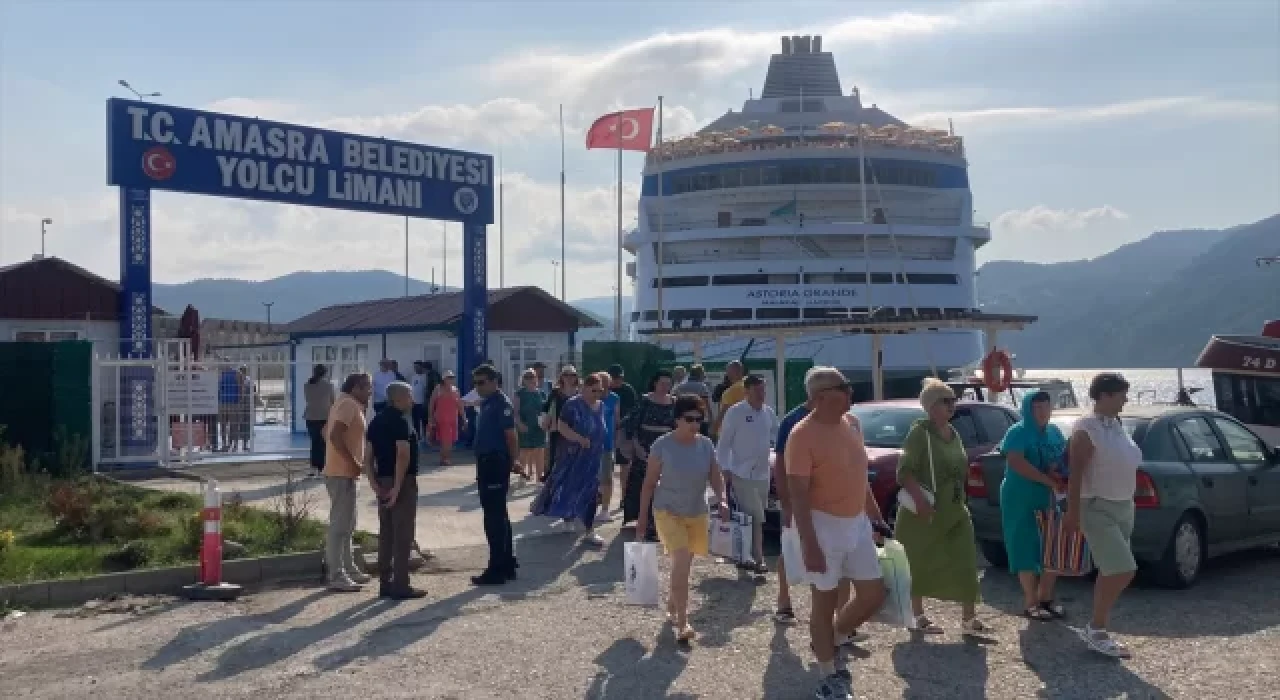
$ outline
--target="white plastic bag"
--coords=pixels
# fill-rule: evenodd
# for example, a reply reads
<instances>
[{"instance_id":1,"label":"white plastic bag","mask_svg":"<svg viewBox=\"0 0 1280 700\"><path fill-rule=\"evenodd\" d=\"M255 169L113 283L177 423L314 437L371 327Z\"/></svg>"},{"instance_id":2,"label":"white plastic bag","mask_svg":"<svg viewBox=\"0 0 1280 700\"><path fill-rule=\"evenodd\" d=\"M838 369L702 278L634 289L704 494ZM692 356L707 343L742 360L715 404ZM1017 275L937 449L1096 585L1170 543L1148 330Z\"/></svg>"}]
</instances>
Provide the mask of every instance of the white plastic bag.
<instances>
[{"instance_id":1,"label":"white plastic bag","mask_svg":"<svg viewBox=\"0 0 1280 700\"><path fill-rule=\"evenodd\" d=\"M753 561L753 530L750 517L740 512L731 512L729 520L721 520L718 510L711 512L709 520L709 550L711 554L736 562Z\"/></svg>"},{"instance_id":2,"label":"white plastic bag","mask_svg":"<svg viewBox=\"0 0 1280 700\"><path fill-rule=\"evenodd\" d=\"M649 606L658 606L660 597L659 585L658 545L654 543L628 542L624 544L624 577L627 603L632 605Z\"/></svg>"},{"instance_id":3,"label":"white plastic bag","mask_svg":"<svg viewBox=\"0 0 1280 700\"><path fill-rule=\"evenodd\" d=\"M880 622L898 627L909 628L913 620L911 605L911 581L909 563L905 550L897 540L885 539L883 547L878 549L878 557L885 586L887 590L887 596L884 604L874 619Z\"/></svg>"},{"instance_id":4,"label":"white plastic bag","mask_svg":"<svg viewBox=\"0 0 1280 700\"><path fill-rule=\"evenodd\" d=\"M808 583L808 572L804 561L802 545L797 530L793 527L784 527L780 540L781 544L783 563L785 567L788 586L796 586Z\"/></svg>"}]
</instances>

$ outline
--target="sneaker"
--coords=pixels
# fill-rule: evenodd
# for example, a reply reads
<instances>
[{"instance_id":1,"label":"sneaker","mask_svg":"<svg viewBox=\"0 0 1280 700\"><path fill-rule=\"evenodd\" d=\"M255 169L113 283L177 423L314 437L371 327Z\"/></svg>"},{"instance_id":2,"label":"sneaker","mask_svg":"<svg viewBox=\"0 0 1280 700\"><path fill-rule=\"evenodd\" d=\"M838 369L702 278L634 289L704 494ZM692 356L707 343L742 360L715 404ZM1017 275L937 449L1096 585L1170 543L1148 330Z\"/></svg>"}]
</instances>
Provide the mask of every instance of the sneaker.
<instances>
[{"instance_id":1,"label":"sneaker","mask_svg":"<svg viewBox=\"0 0 1280 700\"><path fill-rule=\"evenodd\" d=\"M848 671L840 670L825 677L813 696L820 700L853 700L851 676Z\"/></svg>"},{"instance_id":2,"label":"sneaker","mask_svg":"<svg viewBox=\"0 0 1280 700\"><path fill-rule=\"evenodd\" d=\"M856 629L853 632L837 639L837 647L845 647L868 641L870 636Z\"/></svg>"},{"instance_id":3,"label":"sneaker","mask_svg":"<svg viewBox=\"0 0 1280 700\"><path fill-rule=\"evenodd\" d=\"M1122 659L1129 659L1133 656L1127 648L1113 639L1106 630L1092 628L1090 624L1078 630L1081 637L1090 648L1097 653L1113 658Z\"/></svg>"},{"instance_id":4,"label":"sneaker","mask_svg":"<svg viewBox=\"0 0 1280 700\"><path fill-rule=\"evenodd\" d=\"M370 583L373 577L362 572L354 571L356 572L348 572L347 575L350 580L361 585Z\"/></svg>"},{"instance_id":5,"label":"sneaker","mask_svg":"<svg viewBox=\"0 0 1280 700\"><path fill-rule=\"evenodd\" d=\"M606 512L601 510L595 517L595 523L608 523L614 520L613 516Z\"/></svg>"},{"instance_id":6,"label":"sneaker","mask_svg":"<svg viewBox=\"0 0 1280 700\"><path fill-rule=\"evenodd\" d=\"M388 598L392 600L411 600L423 598L427 596L427 591L411 587L401 590L389 589L384 592L380 590L380 596Z\"/></svg>"},{"instance_id":7,"label":"sneaker","mask_svg":"<svg viewBox=\"0 0 1280 700\"><path fill-rule=\"evenodd\" d=\"M332 592L347 593L358 592L362 590L362 586L347 578L331 580L328 584L327 589Z\"/></svg>"},{"instance_id":8,"label":"sneaker","mask_svg":"<svg viewBox=\"0 0 1280 700\"><path fill-rule=\"evenodd\" d=\"M489 569L487 569L479 575L471 577L471 582L477 586L493 586L505 584L509 579L509 572L501 572Z\"/></svg>"},{"instance_id":9,"label":"sneaker","mask_svg":"<svg viewBox=\"0 0 1280 700\"><path fill-rule=\"evenodd\" d=\"M585 535L583 542L591 546L600 547L604 545L605 543L604 539L596 532L592 531Z\"/></svg>"}]
</instances>

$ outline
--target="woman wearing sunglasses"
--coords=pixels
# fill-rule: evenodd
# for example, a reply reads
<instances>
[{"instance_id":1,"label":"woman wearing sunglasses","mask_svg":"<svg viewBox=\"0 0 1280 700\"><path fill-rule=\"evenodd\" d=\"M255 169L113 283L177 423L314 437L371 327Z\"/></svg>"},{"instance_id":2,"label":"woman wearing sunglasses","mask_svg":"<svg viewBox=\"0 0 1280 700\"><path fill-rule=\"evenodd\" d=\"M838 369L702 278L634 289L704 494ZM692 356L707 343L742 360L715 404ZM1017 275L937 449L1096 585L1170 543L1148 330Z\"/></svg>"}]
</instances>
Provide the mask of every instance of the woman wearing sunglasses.
<instances>
[{"instance_id":1,"label":"woman wearing sunglasses","mask_svg":"<svg viewBox=\"0 0 1280 700\"><path fill-rule=\"evenodd\" d=\"M560 439L555 471L548 476L545 498L540 499L542 507L535 507L532 514L557 517L568 523L582 522L585 530L583 542L595 546L604 545L603 539L593 530L598 499L600 466L605 444L605 422L602 414L604 386L598 375L591 374L586 377L580 394L567 400L561 410L558 422Z\"/></svg>"},{"instance_id":2,"label":"woman wearing sunglasses","mask_svg":"<svg viewBox=\"0 0 1280 700\"><path fill-rule=\"evenodd\" d=\"M962 606L962 633L966 635L980 634L989 630L976 616L979 586L973 525L965 501L964 485L967 476L968 460L965 448L950 422L955 412L956 395L948 385L935 378L927 378L919 399L928 417L915 421L905 438L897 473L898 482L909 498L901 498L894 534L904 547L910 564L912 605L915 631L938 635L944 630L929 619L923 608L924 597L957 602Z\"/></svg>"},{"instance_id":3,"label":"woman wearing sunglasses","mask_svg":"<svg viewBox=\"0 0 1280 700\"><path fill-rule=\"evenodd\" d=\"M649 509L651 505L658 536L671 560L668 615L680 641L687 642L696 636L688 621L689 577L693 556L708 554L709 517L706 502L706 490L709 484L716 496L721 517L727 520L729 516L722 473L714 457L714 445L709 438L700 434L700 427L706 418L705 403L699 396L686 394L675 399L676 428L652 442L645 473L636 531L638 540L642 541L648 525Z\"/></svg>"}]
</instances>

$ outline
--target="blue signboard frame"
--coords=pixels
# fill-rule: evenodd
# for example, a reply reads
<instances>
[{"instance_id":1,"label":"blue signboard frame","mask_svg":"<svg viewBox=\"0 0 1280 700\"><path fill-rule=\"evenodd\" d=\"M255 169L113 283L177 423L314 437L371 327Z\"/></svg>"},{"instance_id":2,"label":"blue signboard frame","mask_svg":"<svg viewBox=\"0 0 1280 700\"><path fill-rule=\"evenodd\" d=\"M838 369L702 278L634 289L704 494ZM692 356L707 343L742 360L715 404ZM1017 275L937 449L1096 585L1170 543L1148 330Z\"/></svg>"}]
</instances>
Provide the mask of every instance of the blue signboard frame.
<instances>
[{"instance_id":1,"label":"blue signboard frame","mask_svg":"<svg viewBox=\"0 0 1280 700\"><path fill-rule=\"evenodd\" d=\"M151 307L151 191L160 190L459 222L464 230L464 313L458 336L458 375L465 389L470 383L470 372L487 358L486 227L494 221L493 157L488 155L260 119L117 98L107 100L107 183L120 188L121 276L120 315L121 354L128 357L150 357L152 350Z\"/></svg>"}]
</instances>

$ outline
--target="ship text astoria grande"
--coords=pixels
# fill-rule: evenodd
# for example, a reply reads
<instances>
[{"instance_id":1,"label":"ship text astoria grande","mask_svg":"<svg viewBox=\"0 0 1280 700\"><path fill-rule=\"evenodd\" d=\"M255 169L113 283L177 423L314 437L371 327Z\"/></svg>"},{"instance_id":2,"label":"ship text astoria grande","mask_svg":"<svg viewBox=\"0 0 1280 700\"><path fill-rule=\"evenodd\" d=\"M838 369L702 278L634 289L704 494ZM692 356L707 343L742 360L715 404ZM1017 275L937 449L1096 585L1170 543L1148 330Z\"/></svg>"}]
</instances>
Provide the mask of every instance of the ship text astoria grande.
<instances>
[{"instance_id":1,"label":"ship text astoria grande","mask_svg":"<svg viewBox=\"0 0 1280 700\"><path fill-rule=\"evenodd\" d=\"M637 331L663 326L707 329L850 318L879 313L965 313L975 310L975 250L990 240L989 226L975 224L963 141L946 130L913 128L874 105L865 105L857 89L843 90L832 54L821 50L821 37L783 37L781 53L772 56L762 92L739 112L731 110L694 135L661 143L646 158L637 227L624 238L624 248L636 257L629 271L636 289L631 325ZM883 359L887 379L909 377L969 364L980 358L984 347L978 331L941 330L884 338ZM867 379L872 345L869 337L831 332L788 339L786 355L848 370L861 380ZM740 336L704 347L707 360L736 358L750 338ZM774 356L771 340L753 348L765 357Z\"/></svg>"}]
</instances>

